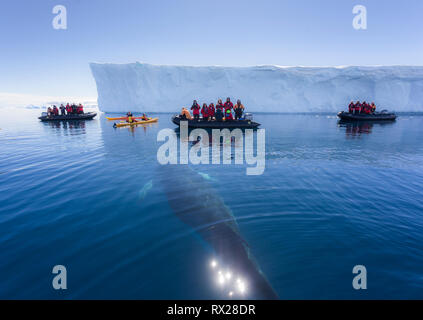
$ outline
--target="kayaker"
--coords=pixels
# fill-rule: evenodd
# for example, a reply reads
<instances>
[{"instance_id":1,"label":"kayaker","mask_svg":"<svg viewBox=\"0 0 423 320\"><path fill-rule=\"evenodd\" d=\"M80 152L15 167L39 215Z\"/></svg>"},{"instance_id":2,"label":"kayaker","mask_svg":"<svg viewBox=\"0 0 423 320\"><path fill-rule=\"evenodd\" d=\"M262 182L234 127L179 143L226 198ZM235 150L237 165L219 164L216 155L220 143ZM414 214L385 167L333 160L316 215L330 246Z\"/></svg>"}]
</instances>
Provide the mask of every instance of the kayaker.
<instances>
[{"instance_id":1,"label":"kayaker","mask_svg":"<svg viewBox=\"0 0 423 320\"><path fill-rule=\"evenodd\" d=\"M194 121L195 120L199 120L200 111L200 107L197 102L198 101L194 100L192 105L191 110L193 110Z\"/></svg>"},{"instance_id":2,"label":"kayaker","mask_svg":"<svg viewBox=\"0 0 423 320\"><path fill-rule=\"evenodd\" d=\"M244 110L244 107L239 99L238 98L237 102L234 107L235 115L235 120L237 120L241 118Z\"/></svg>"},{"instance_id":3,"label":"kayaker","mask_svg":"<svg viewBox=\"0 0 423 320\"><path fill-rule=\"evenodd\" d=\"M203 105L201 111L202 116L204 121L208 121L209 116L208 111L209 113L208 107L206 103L203 103Z\"/></svg>"},{"instance_id":4,"label":"kayaker","mask_svg":"<svg viewBox=\"0 0 423 320\"><path fill-rule=\"evenodd\" d=\"M225 111L225 115L228 109L231 111L233 108L233 103L231 102L229 97L228 97L224 105Z\"/></svg>"},{"instance_id":5,"label":"kayaker","mask_svg":"<svg viewBox=\"0 0 423 320\"><path fill-rule=\"evenodd\" d=\"M137 122L134 118L132 114L133 113L129 113L128 118L127 116L127 121L128 123L132 123Z\"/></svg>"},{"instance_id":6,"label":"kayaker","mask_svg":"<svg viewBox=\"0 0 423 320\"><path fill-rule=\"evenodd\" d=\"M215 117L216 121L220 122L223 121L224 114L223 113L222 108L218 108L217 110L216 108Z\"/></svg>"},{"instance_id":7,"label":"kayaker","mask_svg":"<svg viewBox=\"0 0 423 320\"><path fill-rule=\"evenodd\" d=\"M61 115L63 116L67 115L66 114L65 108L63 104L61 104L60 107Z\"/></svg>"},{"instance_id":8,"label":"kayaker","mask_svg":"<svg viewBox=\"0 0 423 320\"><path fill-rule=\"evenodd\" d=\"M143 112L143 116L140 118L144 121L147 121L148 119L147 115L144 113Z\"/></svg>"},{"instance_id":9,"label":"kayaker","mask_svg":"<svg viewBox=\"0 0 423 320\"><path fill-rule=\"evenodd\" d=\"M223 113L224 106L221 99L218 99L218 101L216 105L216 111L219 109L221 109L222 113Z\"/></svg>"},{"instance_id":10,"label":"kayaker","mask_svg":"<svg viewBox=\"0 0 423 320\"><path fill-rule=\"evenodd\" d=\"M213 119L215 116L215 110L214 103L211 103L208 108L208 116L210 120L214 120Z\"/></svg>"}]
</instances>

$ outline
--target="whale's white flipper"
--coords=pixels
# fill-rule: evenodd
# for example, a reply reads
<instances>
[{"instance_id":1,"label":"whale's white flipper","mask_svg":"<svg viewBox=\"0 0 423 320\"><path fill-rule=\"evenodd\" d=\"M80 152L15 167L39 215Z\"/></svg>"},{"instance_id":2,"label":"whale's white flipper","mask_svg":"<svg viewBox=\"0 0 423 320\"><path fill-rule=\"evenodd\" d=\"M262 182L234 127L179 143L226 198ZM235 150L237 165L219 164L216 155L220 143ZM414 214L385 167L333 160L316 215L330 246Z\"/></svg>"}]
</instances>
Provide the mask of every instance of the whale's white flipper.
<instances>
[{"instance_id":1,"label":"whale's white flipper","mask_svg":"<svg viewBox=\"0 0 423 320\"><path fill-rule=\"evenodd\" d=\"M198 174L206 180L209 181L217 181L217 180L209 175L209 174L201 172L198 172Z\"/></svg>"},{"instance_id":2,"label":"whale's white flipper","mask_svg":"<svg viewBox=\"0 0 423 320\"><path fill-rule=\"evenodd\" d=\"M145 198L150 189L152 189L153 185L153 181L151 180L147 182L139 192L139 199L142 200Z\"/></svg>"}]
</instances>

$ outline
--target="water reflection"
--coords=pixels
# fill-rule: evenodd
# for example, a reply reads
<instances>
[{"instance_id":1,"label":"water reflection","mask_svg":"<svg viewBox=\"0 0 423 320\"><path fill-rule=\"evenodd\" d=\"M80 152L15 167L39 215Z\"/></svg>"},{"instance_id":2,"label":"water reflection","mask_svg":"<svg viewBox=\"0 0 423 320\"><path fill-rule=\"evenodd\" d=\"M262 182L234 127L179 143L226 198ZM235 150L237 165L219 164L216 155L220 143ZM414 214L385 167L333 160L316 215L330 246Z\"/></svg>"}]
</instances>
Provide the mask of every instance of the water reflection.
<instances>
[{"instance_id":1,"label":"water reflection","mask_svg":"<svg viewBox=\"0 0 423 320\"><path fill-rule=\"evenodd\" d=\"M145 135L147 132L149 127L153 127L153 126L157 127L157 123L151 123L149 124L142 124L134 126L130 126L119 128L115 128L113 129L118 130L127 129L129 133L130 132L133 137L135 137L135 132L138 131L142 131Z\"/></svg>"},{"instance_id":2,"label":"water reflection","mask_svg":"<svg viewBox=\"0 0 423 320\"><path fill-rule=\"evenodd\" d=\"M350 122L339 120L338 122L338 126L342 128L345 128L346 137L348 138L352 138L359 137L364 134L364 135L371 134L374 126L377 125L382 126L386 126L394 124L392 123L394 122L378 121L366 121Z\"/></svg>"},{"instance_id":3,"label":"water reflection","mask_svg":"<svg viewBox=\"0 0 423 320\"><path fill-rule=\"evenodd\" d=\"M239 129L229 130L230 134L228 135L224 135L221 129L222 136L218 140L214 140L213 135L213 129L207 129L203 128L199 129L194 129L188 128L188 136L181 136L180 131L180 127L175 128L175 132L180 142L187 142L190 147L194 146L199 149L202 148L209 148L211 151L213 147L230 147L231 149L230 159L234 160L237 153L244 153L244 141L247 141L248 138L252 138L258 130L254 129ZM190 138L192 132L196 137L193 141Z\"/></svg>"},{"instance_id":4,"label":"water reflection","mask_svg":"<svg viewBox=\"0 0 423 320\"><path fill-rule=\"evenodd\" d=\"M221 291L222 297L227 298L234 299L244 299L247 292L248 287L247 283L244 278L226 266L226 267L218 263L216 259L212 259L210 263L210 267L212 274L212 279Z\"/></svg>"},{"instance_id":5,"label":"water reflection","mask_svg":"<svg viewBox=\"0 0 423 320\"><path fill-rule=\"evenodd\" d=\"M62 133L66 135L79 135L86 134L86 121L82 120L71 120L69 121L54 121L40 122L47 128L52 129L56 129L56 133Z\"/></svg>"}]
</instances>

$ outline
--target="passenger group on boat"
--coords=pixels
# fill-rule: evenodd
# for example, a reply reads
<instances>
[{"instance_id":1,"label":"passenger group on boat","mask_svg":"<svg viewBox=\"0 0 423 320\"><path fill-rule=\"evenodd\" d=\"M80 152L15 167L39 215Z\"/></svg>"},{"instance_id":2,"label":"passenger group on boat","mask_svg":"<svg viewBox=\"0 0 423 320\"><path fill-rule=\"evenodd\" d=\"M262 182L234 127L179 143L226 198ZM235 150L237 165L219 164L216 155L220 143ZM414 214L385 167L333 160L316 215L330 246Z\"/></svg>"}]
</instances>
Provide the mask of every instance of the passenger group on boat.
<instances>
[{"instance_id":1,"label":"passenger group on boat","mask_svg":"<svg viewBox=\"0 0 423 320\"><path fill-rule=\"evenodd\" d=\"M369 104L365 101L361 103L362 102L358 101L355 103L352 101L351 101L348 108L350 114L371 114L376 112L376 106L374 102L373 102L370 104Z\"/></svg>"},{"instance_id":2,"label":"passenger group on boat","mask_svg":"<svg viewBox=\"0 0 423 320\"><path fill-rule=\"evenodd\" d=\"M212 103L208 104L204 102L201 108L197 101L198 100L194 100L191 107L192 113L192 116L190 112L187 108L183 107L180 116L180 120L209 121L228 121L241 120L243 116L245 108L239 99L237 101L235 105L231 102L229 96L224 104L223 104L221 99L218 99L216 106Z\"/></svg>"},{"instance_id":3,"label":"passenger group on boat","mask_svg":"<svg viewBox=\"0 0 423 320\"><path fill-rule=\"evenodd\" d=\"M53 107L48 107L47 110L47 116L50 117L59 116L59 108L60 110L60 115L62 116L80 114L84 114L83 106L81 103L77 105L75 104L71 104L67 103L65 107L62 103L58 109L56 105L53 105Z\"/></svg>"}]
</instances>

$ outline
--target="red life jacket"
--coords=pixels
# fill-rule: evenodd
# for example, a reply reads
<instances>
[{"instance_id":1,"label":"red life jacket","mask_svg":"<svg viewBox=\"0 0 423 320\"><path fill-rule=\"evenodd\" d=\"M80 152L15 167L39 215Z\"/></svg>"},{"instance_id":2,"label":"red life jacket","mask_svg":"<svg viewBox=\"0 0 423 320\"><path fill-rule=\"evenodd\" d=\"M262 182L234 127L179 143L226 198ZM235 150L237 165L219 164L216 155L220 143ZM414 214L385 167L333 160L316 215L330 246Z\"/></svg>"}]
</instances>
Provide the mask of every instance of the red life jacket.
<instances>
[{"instance_id":1,"label":"red life jacket","mask_svg":"<svg viewBox=\"0 0 423 320\"><path fill-rule=\"evenodd\" d=\"M233 107L233 103L229 101L230 102L225 102L224 106L225 110L225 113L227 109L231 110Z\"/></svg>"},{"instance_id":2,"label":"red life jacket","mask_svg":"<svg viewBox=\"0 0 423 320\"><path fill-rule=\"evenodd\" d=\"M370 114L371 109L370 111L370 105L366 105L365 110L365 112L366 114Z\"/></svg>"},{"instance_id":3,"label":"red life jacket","mask_svg":"<svg viewBox=\"0 0 423 320\"><path fill-rule=\"evenodd\" d=\"M216 106L216 110L219 109L221 109L223 112L224 106L223 104L217 104Z\"/></svg>"},{"instance_id":4,"label":"red life jacket","mask_svg":"<svg viewBox=\"0 0 423 320\"><path fill-rule=\"evenodd\" d=\"M212 105L211 104L208 108L208 116L213 117L214 117L215 111L215 107Z\"/></svg>"},{"instance_id":5,"label":"red life jacket","mask_svg":"<svg viewBox=\"0 0 423 320\"><path fill-rule=\"evenodd\" d=\"M193 114L195 115L199 115L200 108L198 104L197 105L193 105L191 108L192 111L193 109Z\"/></svg>"},{"instance_id":6,"label":"red life jacket","mask_svg":"<svg viewBox=\"0 0 423 320\"><path fill-rule=\"evenodd\" d=\"M203 116L203 117L207 117L209 112L209 108L207 106L203 106L201 110L201 112Z\"/></svg>"},{"instance_id":7,"label":"red life jacket","mask_svg":"<svg viewBox=\"0 0 423 320\"><path fill-rule=\"evenodd\" d=\"M228 120L233 120L233 117L231 112L225 112L225 119ZM227 110L229 110L228 108Z\"/></svg>"}]
</instances>

